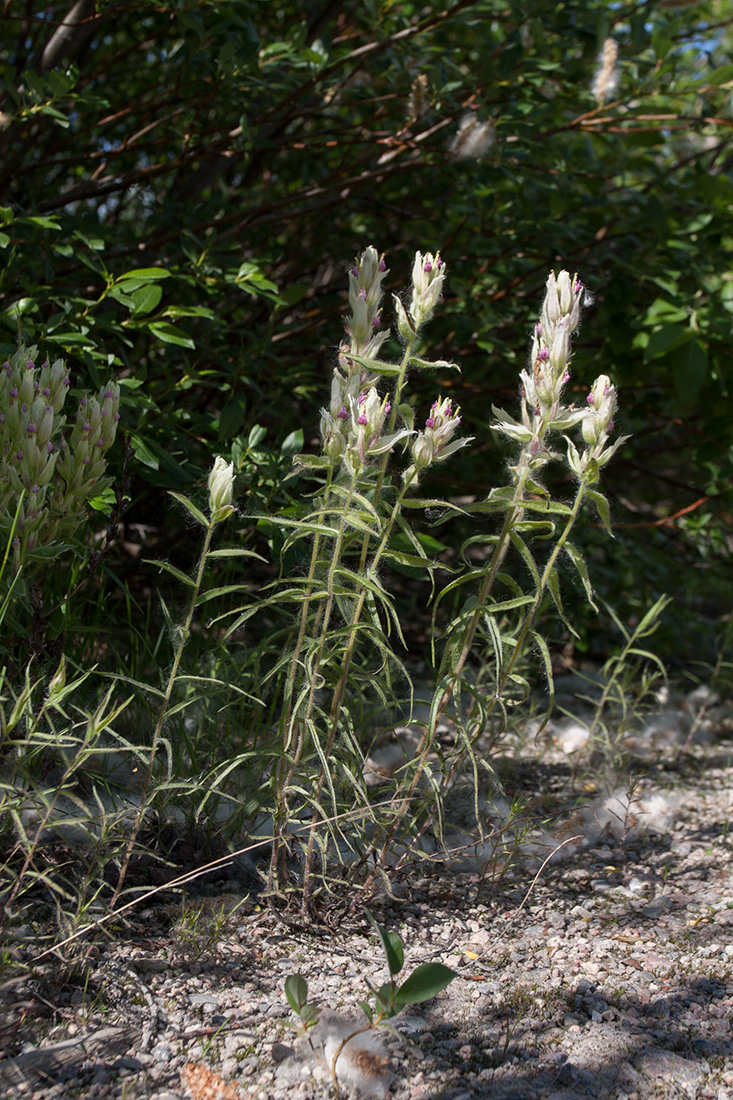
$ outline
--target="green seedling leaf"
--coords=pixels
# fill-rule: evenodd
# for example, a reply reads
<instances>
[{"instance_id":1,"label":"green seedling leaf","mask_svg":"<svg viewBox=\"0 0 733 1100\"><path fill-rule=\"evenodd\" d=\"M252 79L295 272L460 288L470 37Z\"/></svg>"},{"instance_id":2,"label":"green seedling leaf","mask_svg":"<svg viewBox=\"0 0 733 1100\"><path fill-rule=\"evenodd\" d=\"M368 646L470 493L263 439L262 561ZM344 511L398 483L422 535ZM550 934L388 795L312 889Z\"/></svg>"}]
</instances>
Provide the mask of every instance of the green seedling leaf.
<instances>
[{"instance_id":1,"label":"green seedling leaf","mask_svg":"<svg viewBox=\"0 0 733 1100\"><path fill-rule=\"evenodd\" d=\"M407 1004L422 1002L433 998L450 984L457 975L451 968L439 963L427 963L419 966L413 972L397 990L394 1000L395 1007L402 1007Z\"/></svg>"},{"instance_id":2,"label":"green seedling leaf","mask_svg":"<svg viewBox=\"0 0 733 1100\"><path fill-rule=\"evenodd\" d=\"M285 981L284 988L286 998L291 1008L296 1014L300 1014L301 1009L307 1004L307 981L299 974L288 975Z\"/></svg>"},{"instance_id":3,"label":"green seedling leaf","mask_svg":"<svg viewBox=\"0 0 733 1100\"><path fill-rule=\"evenodd\" d=\"M373 1013L371 1008L367 1001L359 1001L358 1003L360 1008L361 1008L370 1024L373 1022Z\"/></svg>"},{"instance_id":4,"label":"green seedling leaf","mask_svg":"<svg viewBox=\"0 0 733 1100\"><path fill-rule=\"evenodd\" d=\"M319 1006L312 1004L307 1004L300 1011L300 1018L306 1030L312 1029L317 1023L322 1010Z\"/></svg>"},{"instance_id":5,"label":"green seedling leaf","mask_svg":"<svg viewBox=\"0 0 733 1100\"><path fill-rule=\"evenodd\" d=\"M209 527L209 522L205 515L186 497L182 494L173 491L169 491L169 495L180 502L190 513L198 523L205 527Z\"/></svg>"},{"instance_id":6,"label":"green seedling leaf","mask_svg":"<svg viewBox=\"0 0 733 1100\"><path fill-rule=\"evenodd\" d=\"M394 997L397 987L393 982L386 982L375 992L377 1010L381 1016L390 1016L394 1014Z\"/></svg>"},{"instance_id":7,"label":"green seedling leaf","mask_svg":"<svg viewBox=\"0 0 733 1100\"><path fill-rule=\"evenodd\" d=\"M389 932L380 925L368 910L366 910L367 917L377 933L383 948L390 973L393 977L400 972L404 964L404 949L399 935L394 932Z\"/></svg>"}]
</instances>

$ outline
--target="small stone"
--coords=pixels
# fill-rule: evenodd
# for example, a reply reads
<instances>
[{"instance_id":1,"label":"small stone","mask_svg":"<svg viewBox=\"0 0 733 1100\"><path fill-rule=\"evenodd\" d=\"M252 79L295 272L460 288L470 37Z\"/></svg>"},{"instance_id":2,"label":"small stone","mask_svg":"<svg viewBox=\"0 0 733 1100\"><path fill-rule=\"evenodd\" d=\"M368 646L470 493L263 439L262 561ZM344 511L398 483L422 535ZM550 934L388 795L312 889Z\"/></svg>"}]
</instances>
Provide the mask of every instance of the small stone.
<instances>
[{"instance_id":1,"label":"small stone","mask_svg":"<svg viewBox=\"0 0 733 1100\"><path fill-rule=\"evenodd\" d=\"M271 1053L273 1060L276 1064L283 1062L286 1058L294 1055L294 1049L280 1042L275 1042L271 1049Z\"/></svg>"},{"instance_id":2,"label":"small stone","mask_svg":"<svg viewBox=\"0 0 733 1100\"><path fill-rule=\"evenodd\" d=\"M170 1062L174 1055L171 1048L166 1044L161 1043L153 1047L150 1052L153 1059L158 1062Z\"/></svg>"},{"instance_id":3,"label":"small stone","mask_svg":"<svg viewBox=\"0 0 733 1100\"><path fill-rule=\"evenodd\" d=\"M641 1074L648 1079L660 1079L683 1088L691 1097L695 1096L699 1081L705 1074L710 1072L710 1068L707 1062L693 1062L680 1056L675 1052L661 1050L647 1051L637 1059L637 1066Z\"/></svg>"},{"instance_id":4,"label":"small stone","mask_svg":"<svg viewBox=\"0 0 733 1100\"><path fill-rule=\"evenodd\" d=\"M215 994L209 992L205 993L197 993L189 994L188 999L192 1005L210 1005L218 1006L219 1002L218 998Z\"/></svg>"}]
</instances>

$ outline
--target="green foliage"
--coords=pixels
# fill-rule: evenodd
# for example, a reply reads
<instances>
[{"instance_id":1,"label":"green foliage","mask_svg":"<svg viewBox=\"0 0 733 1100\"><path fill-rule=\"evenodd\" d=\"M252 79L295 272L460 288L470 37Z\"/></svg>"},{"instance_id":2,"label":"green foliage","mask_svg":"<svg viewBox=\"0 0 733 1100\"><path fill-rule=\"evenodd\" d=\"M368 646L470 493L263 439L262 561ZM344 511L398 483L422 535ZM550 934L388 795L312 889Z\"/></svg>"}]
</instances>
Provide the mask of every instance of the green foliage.
<instances>
[{"instance_id":1,"label":"green foliage","mask_svg":"<svg viewBox=\"0 0 733 1100\"><path fill-rule=\"evenodd\" d=\"M404 949L399 933L387 931L367 910L367 915L383 948L390 977L377 991L366 981L374 998L373 1006L367 1001L358 1002L367 1020L366 1025L356 1026L338 1045L329 1066L335 1095L339 1094L337 1072L339 1058L350 1042L393 1018L407 1005L427 1001L438 995L457 975L453 970L439 963L422 963L399 985L397 977L404 967ZM301 974L292 974L285 980L284 990L289 1006L298 1019L302 1032L307 1036L318 1024L322 1009L316 1004L308 1002L306 980Z\"/></svg>"}]
</instances>

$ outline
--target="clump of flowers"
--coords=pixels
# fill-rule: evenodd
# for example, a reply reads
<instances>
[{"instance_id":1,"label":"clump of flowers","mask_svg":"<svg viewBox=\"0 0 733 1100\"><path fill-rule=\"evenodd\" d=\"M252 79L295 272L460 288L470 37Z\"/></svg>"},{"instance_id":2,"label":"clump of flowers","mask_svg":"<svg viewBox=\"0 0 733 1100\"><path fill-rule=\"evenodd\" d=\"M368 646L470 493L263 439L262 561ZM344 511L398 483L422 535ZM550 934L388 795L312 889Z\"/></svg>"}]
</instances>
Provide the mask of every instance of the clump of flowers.
<instances>
[{"instance_id":1,"label":"clump of flowers","mask_svg":"<svg viewBox=\"0 0 733 1100\"><path fill-rule=\"evenodd\" d=\"M520 371L522 404L521 421L517 421L503 410L494 409L497 430L523 444L518 464L513 469L517 479L525 469L536 470L558 455L548 448L547 439L550 430L565 431L581 423L583 437L588 446L582 457L567 435L568 462L573 472L588 483L597 479L598 471L628 437L623 437L609 446L608 437L613 427L613 416L616 406L616 392L606 376L601 376L594 384L585 409L564 404L564 390L570 379L571 337L578 327L585 291L577 276L562 270L557 276L552 272L548 278L542 310L533 335L530 370Z\"/></svg>"},{"instance_id":2,"label":"clump of flowers","mask_svg":"<svg viewBox=\"0 0 733 1100\"><path fill-rule=\"evenodd\" d=\"M402 474L405 485L417 480L420 473L435 461L443 461L471 439L450 442L460 423L460 408L453 409L451 399L436 400L422 432L413 431L411 409L399 405L407 367L453 367L448 363L429 363L412 355L419 338L419 331L430 319L440 299L447 268L439 253L415 253L408 307L394 294L399 332L408 345L400 367L378 360L379 351L390 330L380 330L382 316L383 280L388 271L384 258L371 245L355 261L349 272L349 311L345 326L348 339L340 346L338 366L333 375L329 407L321 410L320 431L323 453L327 461L335 466L342 462L353 476L374 458L391 450L397 442L409 436L416 436L412 446L412 465ZM376 388L382 374L397 374L394 398L379 395ZM395 428L398 409L407 426Z\"/></svg>"},{"instance_id":3,"label":"clump of flowers","mask_svg":"<svg viewBox=\"0 0 733 1100\"><path fill-rule=\"evenodd\" d=\"M422 326L430 320L441 296L446 272L445 264L439 252L434 255L430 253L423 254L418 251L415 256L412 273L412 290L409 310L406 310L401 300L395 294L394 299L397 314L399 331L404 340L412 341Z\"/></svg>"},{"instance_id":4,"label":"clump of flowers","mask_svg":"<svg viewBox=\"0 0 733 1100\"><path fill-rule=\"evenodd\" d=\"M89 499L100 495L112 480L105 477L106 465L105 454L114 443L119 417L120 389L110 381L94 396L82 395L71 435L67 440L62 433L67 421L63 410L71 381L64 360L45 361L40 368L36 366L38 348L21 346L0 368L0 536L11 538L14 573L24 565L54 557L87 519Z\"/></svg>"},{"instance_id":5,"label":"clump of flowers","mask_svg":"<svg viewBox=\"0 0 733 1100\"><path fill-rule=\"evenodd\" d=\"M426 420L424 429L418 432L411 449L413 464L403 475L406 481L418 475L435 462L443 462L461 448L472 442L473 437L453 438L461 423L460 406L454 408L450 396L435 401Z\"/></svg>"},{"instance_id":6,"label":"clump of flowers","mask_svg":"<svg viewBox=\"0 0 733 1100\"><path fill-rule=\"evenodd\" d=\"M389 329L378 331L381 321L382 282L388 272L384 257L371 245L355 261L349 273L349 297L350 313L346 319L346 332L348 339L340 348L339 364L346 378L350 378L358 368L362 389L370 380L368 369L360 365L360 359L375 359L382 345L389 335Z\"/></svg>"}]
</instances>

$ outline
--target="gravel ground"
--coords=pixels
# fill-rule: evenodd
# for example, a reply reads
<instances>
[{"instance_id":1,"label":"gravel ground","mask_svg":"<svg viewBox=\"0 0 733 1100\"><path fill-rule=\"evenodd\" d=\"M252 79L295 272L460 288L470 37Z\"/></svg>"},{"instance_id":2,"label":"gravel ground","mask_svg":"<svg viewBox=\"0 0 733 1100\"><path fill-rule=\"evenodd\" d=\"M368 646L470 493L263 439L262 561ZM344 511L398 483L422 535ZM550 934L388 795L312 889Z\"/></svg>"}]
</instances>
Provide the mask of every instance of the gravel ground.
<instances>
[{"instance_id":1,"label":"gravel ground","mask_svg":"<svg viewBox=\"0 0 733 1100\"><path fill-rule=\"evenodd\" d=\"M563 849L565 860L548 863L538 875L536 855L490 877L429 864L400 896L375 905L376 918L403 938L406 974L420 963L439 960L459 975L443 993L397 1017L396 1030L346 1047L338 1063L343 1094L408 1100L493 1098L497 1100L697 1098L733 1100L733 748L727 727L724 735L680 749L679 736L667 737L641 765L632 811L615 828L601 812L574 810L553 825L554 837L586 836ZM265 910L235 892L181 905L168 903L135 912L125 943L95 943L84 983L59 985L51 967L37 966L32 979L0 988L0 1040L7 1052L0 1064L0 1096L5 1100L180 1100L301 1100L331 1096L328 1075L316 1055L331 1051L361 1018L358 1001L387 978L377 941L366 924L325 934L287 929ZM545 801L585 784L591 807L609 806L601 790L573 767L571 758L558 747L540 759L527 757L506 771ZM292 1029L282 983L291 972L305 975L310 998L326 1010L309 1047Z\"/></svg>"}]
</instances>

